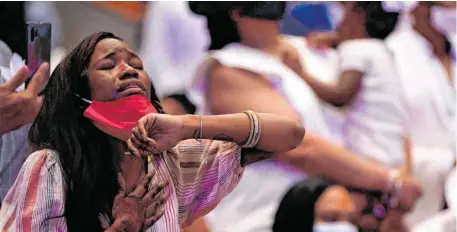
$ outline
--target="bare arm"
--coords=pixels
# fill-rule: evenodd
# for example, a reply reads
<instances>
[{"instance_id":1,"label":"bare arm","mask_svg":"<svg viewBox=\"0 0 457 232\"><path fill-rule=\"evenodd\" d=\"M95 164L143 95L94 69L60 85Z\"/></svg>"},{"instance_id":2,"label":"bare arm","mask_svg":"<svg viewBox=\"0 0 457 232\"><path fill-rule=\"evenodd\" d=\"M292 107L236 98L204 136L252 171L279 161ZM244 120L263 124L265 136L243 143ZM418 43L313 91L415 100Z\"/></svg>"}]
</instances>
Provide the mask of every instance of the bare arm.
<instances>
[{"instance_id":1,"label":"bare arm","mask_svg":"<svg viewBox=\"0 0 457 232\"><path fill-rule=\"evenodd\" d=\"M335 106L345 106L351 102L360 90L363 74L357 71L344 71L340 76L336 84L331 83L327 83L313 77L307 74L302 74L305 80L309 85L315 92L319 98L326 102Z\"/></svg>"},{"instance_id":2,"label":"bare arm","mask_svg":"<svg viewBox=\"0 0 457 232\"><path fill-rule=\"evenodd\" d=\"M186 115L184 119L184 139L199 138L201 133L201 137L205 139L220 140L234 142L240 144L244 144L248 139L250 131L250 119L245 113L239 113L235 114L231 114L212 116L202 116L203 131L200 131L200 116L196 115ZM259 142L256 147L259 150L271 152L283 152L293 149L299 145L304 135L304 128L298 120L289 119L287 117L264 113L259 113L258 116L260 120L262 129Z\"/></svg>"},{"instance_id":3,"label":"bare arm","mask_svg":"<svg viewBox=\"0 0 457 232\"><path fill-rule=\"evenodd\" d=\"M314 91L319 98L328 103L338 107L344 106L350 103L360 90L362 81L363 73L358 71L354 70L343 71L340 75L337 83L327 83L309 75L310 74L306 73L302 66L298 52L293 48L288 52L288 54L284 62L284 63L300 76L303 80L307 82Z\"/></svg>"},{"instance_id":4,"label":"bare arm","mask_svg":"<svg viewBox=\"0 0 457 232\"><path fill-rule=\"evenodd\" d=\"M361 159L357 157L348 151L325 140L311 133L307 133L300 145L295 149L291 151L279 154L277 158L288 162L306 172L321 175L333 179L350 186L376 190L383 190L387 189L388 170L381 166ZM248 109L258 112L263 112L274 113L292 118L298 119L298 117L288 103L264 81L254 74L243 71L230 69L216 64L209 78L207 98L212 112L216 114L224 114L242 111Z\"/></svg>"}]
</instances>

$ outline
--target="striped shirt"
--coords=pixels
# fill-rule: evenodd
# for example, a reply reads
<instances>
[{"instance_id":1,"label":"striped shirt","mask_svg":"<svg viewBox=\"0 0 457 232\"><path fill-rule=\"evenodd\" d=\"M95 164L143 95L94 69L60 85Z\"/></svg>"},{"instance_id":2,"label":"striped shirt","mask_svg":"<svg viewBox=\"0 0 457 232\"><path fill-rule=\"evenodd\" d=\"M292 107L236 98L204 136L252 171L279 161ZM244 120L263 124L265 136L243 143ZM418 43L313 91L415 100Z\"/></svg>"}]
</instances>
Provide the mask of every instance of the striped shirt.
<instances>
[{"instance_id":1,"label":"striped shirt","mask_svg":"<svg viewBox=\"0 0 457 232\"><path fill-rule=\"evenodd\" d=\"M218 141L205 140L201 143L194 140L181 141L177 146L161 155L154 156L148 166L149 170L156 169L156 174L151 182L167 180L171 183L166 191L170 191L170 197L164 206L164 215L151 227L145 232L178 232L198 218L208 213L221 201L223 197L230 193L239 181L244 170L240 163L241 157L241 148L233 143ZM5 232L19 231L30 232L67 231L66 221L64 217L65 203L66 183L63 177L63 169L57 153L51 150L40 150L30 155L22 167L16 180L6 197L0 210L0 231ZM102 225L106 228L110 224L101 217Z\"/></svg>"}]
</instances>

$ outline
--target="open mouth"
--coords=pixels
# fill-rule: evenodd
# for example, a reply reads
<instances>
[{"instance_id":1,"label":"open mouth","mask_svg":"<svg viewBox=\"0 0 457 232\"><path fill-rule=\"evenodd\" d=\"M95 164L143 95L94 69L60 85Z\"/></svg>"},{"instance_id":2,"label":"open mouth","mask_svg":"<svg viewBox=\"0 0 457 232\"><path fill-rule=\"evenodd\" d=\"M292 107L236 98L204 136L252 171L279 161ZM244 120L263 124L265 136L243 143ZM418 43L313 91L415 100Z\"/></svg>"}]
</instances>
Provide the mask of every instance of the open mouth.
<instances>
[{"instance_id":1,"label":"open mouth","mask_svg":"<svg viewBox=\"0 0 457 232\"><path fill-rule=\"evenodd\" d=\"M127 84L129 85L122 86L119 88L117 92L119 93L120 97L127 97L132 95L139 94L145 96L146 94L144 87L136 84Z\"/></svg>"}]
</instances>

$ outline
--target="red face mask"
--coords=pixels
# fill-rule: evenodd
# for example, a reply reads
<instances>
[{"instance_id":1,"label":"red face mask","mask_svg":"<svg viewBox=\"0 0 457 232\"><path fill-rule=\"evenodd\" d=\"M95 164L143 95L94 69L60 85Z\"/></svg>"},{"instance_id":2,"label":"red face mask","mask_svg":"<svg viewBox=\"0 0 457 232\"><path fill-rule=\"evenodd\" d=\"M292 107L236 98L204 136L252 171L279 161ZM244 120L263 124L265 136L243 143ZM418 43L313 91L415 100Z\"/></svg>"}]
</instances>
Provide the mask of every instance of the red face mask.
<instances>
[{"instance_id":1,"label":"red face mask","mask_svg":"<svg viewBox=\"0 0 457 232\"><path fill-rule=\"evenodd\" d=\"M146 97L139 95L133 95L118 100L107 102L90 101L83 99L86 101L91 103L89 107L84 111L84 116L92 120L95 126L102 131L123 141L127 141L132 135L132 130L136 125L137 121L144 116L150 113L158 113L157 109L154 107Z\"/></svg>"}]
</instances>

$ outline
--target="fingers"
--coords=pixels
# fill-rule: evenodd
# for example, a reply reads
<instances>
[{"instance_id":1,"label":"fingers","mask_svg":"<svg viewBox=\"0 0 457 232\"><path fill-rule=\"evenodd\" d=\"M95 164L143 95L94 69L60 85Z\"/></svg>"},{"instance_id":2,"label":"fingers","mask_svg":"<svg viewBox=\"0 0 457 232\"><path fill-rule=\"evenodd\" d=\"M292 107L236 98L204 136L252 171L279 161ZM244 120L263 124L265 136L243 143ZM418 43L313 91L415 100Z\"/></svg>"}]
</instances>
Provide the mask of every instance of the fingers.
<instances>
[{"instance_id":1,"label":"fingers","mask_svg":"<svg viewBox=\"0 0 457 232\"><path fill-rule=\"evenodd\" d=\"M142 156L143 157L147 157L155 153L155 150L146 143L145 143L138 141L138 139L132 136L129 140L128 139L127 145L134 155L138 157Z\"/></svg>"},{"instance_id":2,"label":"fingers","mask_svg":"<svg viewBox=\"0 0 457 232\"><path fill-rule=\"evenodd\" d=\"M164 181L156 185L149 190L147 194L143 198L148 205L155 200L155 199L159 194L160 196L161 191L167 187L169 182L168 181Z\"/></svg>"},{"instance_id":3,"label":"fingers","mask_svg":"<svg viewBox=\"0 0 457 232\"><path fill-rule=\"evenodd\" d=\"M132 138L131 138L126 142L127 144L127 146L130 152L131 151L136 157L140 157L140 152L134 144L132 140Z\"/></svg>"},{"instance_id":4,"label":"fingers","mask_svg":"<svg viewBox=\"0 0 457 232\"><path fill-rule=\"evenodd\" d=\"M155 215L151 217L146 219L144 223L144 228L146 229L152 226L156 221L162 217L164 213L164 209L162 207Z\"/></svg>"},{"instance_id":5,"label":"fingers","mask_svg":"<svg viewBox=\"0 0 457 232\"><path fill-rule=\"evenodd\" d=\"M167 193L165 194L159 194L159 195L155 201L152 204L148 205L145 214L146 212L146 219L153 217L158 215L160 211L164 209L164 205L165 203L168 199L170 195Z\"/></svg>"},{"instance_id":6,"label":"fingers","mask_svg":"<svg viewBox=\"0 0 457 232\"><path fill-rule=\"evenodd\" d=\"M150 172L145 176L143 176L138 185L135 189L129 196L132 196L137 198L142 199L146 192L147 192L148 186L152 179L155 174L155 170L154 170Z\"/></svg>"},{"instance_id":7,"label":"fingers","mask_svg":"<svg viewBox=\"0 0 457 232\"><path fill-rule=\"evenodd\" d=\"M26 81L29 75L29 70L27 66L23 66L14 76L11 80L6 83L5 82L5 87L10 90L13 91L14 91L21 85Z\"/></svg>"},{"instance_id":8,"label":"fingers","mask_svg":"<svg viewBox=\"0 0 457 232\"><path fill-rule=\"evenodd\" d=\"M149 115L146 115L146 116L138 121L137 126L137 130L134 130L134 135L141 141L145 142L147 140L148 134L147 136L147 131L145 125L148 121Z\"/></svg>"},{"instance_id":9,"label":"fingers","mask_svg":"<svg viewBox=\"0 0 457 232\"><path fill-rule=\"evenodd\" d=\"M155 141L147 137L147 134L145 138L140 132L137 132L141 129L136 129L137 127L132 130L132 137L127 141L127 145L132 152L133 152L135 156L141 156L146 157L151 155L152 154L156 154L160 152L155 148L157 144Z\"/></svg>"},{"instance_id":10,"label":"fingers","mask_svg":"<svg viewBox=\"0 0 457 232\"><path fill-rule=\"evenodd\" d=\"M149 156L151 152L155 152L155 149L154 149L145 141L140 138L136 137L137 136L132 136L132 142L134 146L138 149L140 153L143 152L145 152L147 157L148 156Z\"/></svg>"},{"instance_id":11,"label":"fingers","mask_svg":"<svg viewBox=\"0 0 457 232\"><path fill-rule=\"evenodd\" d=\"M29 91L34 95L38 95L38 94L45 86L49 77L49 64L47 63L43 63L31 79L29 84L27 87L27 91Z\"/></svg>"}]
</instances>

